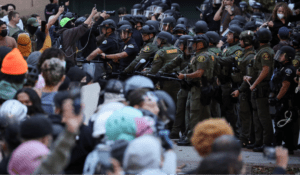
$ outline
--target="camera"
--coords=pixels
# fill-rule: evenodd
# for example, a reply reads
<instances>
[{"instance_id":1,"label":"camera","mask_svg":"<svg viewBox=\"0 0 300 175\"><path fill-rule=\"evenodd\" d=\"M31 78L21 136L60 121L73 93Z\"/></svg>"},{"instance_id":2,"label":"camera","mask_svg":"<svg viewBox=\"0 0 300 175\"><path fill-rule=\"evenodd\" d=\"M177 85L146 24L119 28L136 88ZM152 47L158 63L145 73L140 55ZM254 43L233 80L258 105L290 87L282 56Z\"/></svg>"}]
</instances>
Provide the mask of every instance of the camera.
<instances>
[{"instance_id":1,"label":"camera","mask_svg":"<svg viewBox=\"0 0 300 175\"><path fill-rule=\"evenodd\" d=\"M116 14L115 10L111 11L106 11L106 15L107 14L111 16L115 16L115 12ZM102 14L104 11L106 10L102 10Z\"/></svg>"},{"instance_id":2,"label":"camera","mask_svg":"<svg viewBox=\"0 0 300 175\"><path fill-rule=\"evenodd\" d=\"M275 160L276 158L276 152L275 148L271 147L265 147L263 151L263 156L266 158L271 160Z\"/></svg>"}]
</instances>

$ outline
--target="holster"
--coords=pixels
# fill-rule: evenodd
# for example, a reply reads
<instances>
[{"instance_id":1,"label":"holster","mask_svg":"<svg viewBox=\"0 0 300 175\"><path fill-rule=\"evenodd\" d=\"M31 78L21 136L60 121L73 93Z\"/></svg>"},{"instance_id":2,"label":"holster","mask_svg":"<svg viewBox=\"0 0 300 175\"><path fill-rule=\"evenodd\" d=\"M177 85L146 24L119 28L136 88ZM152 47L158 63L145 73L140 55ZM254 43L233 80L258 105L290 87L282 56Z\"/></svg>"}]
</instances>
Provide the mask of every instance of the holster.
<instances>
[{"instance_id":1,"label":"holster","mask_svg":"<svg viewBox=\"0 0 300 175\"><path fill-rule=\"evenodd\" d=\"M206 85L208 86L203 86L199 89L201 89L201 94L200 101L203 106L210 105L212 97L213 97L214 93L213 89L211 85Z\"/></svg>"},{"instance_id":2,"label":"holster","mask_svg":"<svg viewBox=\"0 0 300 175\"><path fill-rule=\"evenodd\" d=\"M268 82L263 82L255 88L252 92L252 96L254 99L263 98L267 98L269 97L270 89Z\"/></svg>"}]
</instances>

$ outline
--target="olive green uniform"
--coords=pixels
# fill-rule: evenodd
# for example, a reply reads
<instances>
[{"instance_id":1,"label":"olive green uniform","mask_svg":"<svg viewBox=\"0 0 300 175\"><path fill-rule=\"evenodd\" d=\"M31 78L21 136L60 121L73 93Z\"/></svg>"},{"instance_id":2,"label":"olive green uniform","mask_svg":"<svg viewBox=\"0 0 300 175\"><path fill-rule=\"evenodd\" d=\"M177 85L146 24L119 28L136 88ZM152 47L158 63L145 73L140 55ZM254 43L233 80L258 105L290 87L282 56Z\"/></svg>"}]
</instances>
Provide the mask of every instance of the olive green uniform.
<instances>
[{"instance_id":1,"label":"olive green uniform","mask_svg":"<svg viewBox=\"0 0 300 175\"><path fill-rule=\"evenodd\" d=\"M191 57L191 62L190 66L193 73L200 69L204 70L204 73L201 78L188 79L188 81L191 81L193 85L189 93L190 103L190 117L189 126L191 130L193 131L198 122L200 122L211 117L210 109L210 105L203 105L201 102L201 96L203 97L201 93L201 88L211 85L208 83L211 83L213 78L214 62L214 58L211 57L209 51L208 53L208 49L203 49L199 52L195 54L197 55L192 58ZM192 135L191 131L187 137L190 139ZM206 83L203 81L207 81Z\"/></svg>"},{"instance_id":2,"label":"olive green uniform","mask_svg":"<svg viewBox=\"0 0 300 175\"><path fill-rule=\"evenodd\" d=\"M296 53L295 58L292 62L294 67L297 69L299 69L300 67L300 51L299 51L297 52ZM295 122L295 130L294 128L295 132L294 134L295 136L295 140L294 138L295 142L295 145L297 148L298 144L299 132L300 120L298 120L299 122L297 125ZM297 76L298 82L299 80L299 76ZM300 108L300 107L298 107L298 111ZM299 92L298 93L299 95ZM298 116L299 118L299 115Z\"/></svg>"},{"instance_id":3,"label":"olive green uniform","mask_svg":"<svg viewBox=\"0 0 300 175\"><path fill-rule=\"evenodd\" d=\"M177 134L181 131L182 133L185 131L185 127L184 125L186 118L186 106L188 95L189 90L185 87L182 86L177 94L176 115L175 121L172 128L172 133ZM187 67L190 61L190 59L189 58L185 58L185 54L181 54L161 68L159 72L163 72L164 73L179 67L181 71L182 70L186 67Z\"/></svg>"},{"instance_id":4,"label":"olive green uniform","mask_svg":"<svg viewBox=\"0 0 300 175\"><path fill-rule=\"evenodd\" d=\"M225 115L226 120L229 122L233 129L236 136L238 136L238 129L236 124L238 119L238 114L236 106L238 105L232 101L232 97L231 94L233 90L232 88L233 86L231 75L232 66L235 61L243 56L244 49L238 44L240 43L236 43L224 49L221 56L217 58L219 65L220 63L221 69L220 76L218 77L221 83L222 95L222 105L221 107L222 111L222 115Z\"/></svg>"},{"instance_id":5,"label":"olive green uniform","mask_svg":"<svg viewBox=\"0 0 300 175\"><path fill-rule=\"evenodd\" d=\"M147 62L148 62L150 58L154 56L157 51L159 50L157 46L158 45L153 44L153 39L150 39L148 43L142 48L139 54L130 64L124 71L125 72L130 72L134 71L135 66L138 64L141 59L145 59L146 61Z\"/></svg>"},{"instance_id":6,"label":"olive green uniform","mask_svg":"<svg viewBox=\"0 0 300 175\"><path fill-rule=\"evenodd\" d=\"M155 74L165 65L170 62L180 54L182 54L181 50L175 47L170 44L165 44L162 49L158 50L155 55L151 68L147 73L151 74ZM177 99L177 94L180 88L180 83L175 81L164 81L163 84L160 84L162 90L166 91L172 98L176 105ZM165 73L172 73L173 70L169 70L169 71Z\"/></svg>"},{"instance_id":7,"label":"olive green uniform","mask_svg":"<svg viewBox=\"0 0 300 175\"><path fill-rule=\"evenodd\" d=\"M212 100L210 106L211 116L214 118L220 118L221 116L221 112L220 103L215 99L217 98L212 98ZM215 88L219 86L217 83L216 78L217 80L217 76L219 73L219 66L217 61L215 61L214 70L214 77L215 81L213 83L213 87ZM209 46L208 49L209 52L213 54L211 55L215 57L220 55L221 54L221 50L218 48L214 46Z\"/></svg>"},{"instance_id":8,"label":"olive green uniform","mask_svg":"<svg viewBox=\"0 0 300 175\"><path fill-rule=\"evenodd\" d=\"M253 84L260 74L264 66L269 66L269 72L267 76L263 81L258 84L251 94L251 99L253 110L253 119L255 130L255 144L260 145L264 144L267 145L271 145L273 137L273 129L272 120L269 111L269 107L268 98L270 90L269 82L273 73L273 64L274 52L270 45L266 44L267 45L260 46L254 59L253 67L249 67L249 74L252 78L250 83Z\"/></svg>"},{"instance_id":9,"label":"olive green uniform","mask_svg":"<svg viewBox=\"0 0 300 175\"><path fill-rule=\"evenodd\" d=\"M254 59L255 55L255 51L253 47L252 48L246 49L243 57L239 58L238 57L237 63L238 61L237 67L239 70L239 72L235 72L231 74L231 75L233 82L238 84L240 93L239 98L240 107L239 112L239 117L241 121L240 137L239 137L243 144L244 143L248 143L248 140L250 136L251 124L252 112L251 97L251 93L249 84L247 82L243 81L243 77L247 75L247 67L250 63L251 60Z\"/></svg>"}]
</instances>

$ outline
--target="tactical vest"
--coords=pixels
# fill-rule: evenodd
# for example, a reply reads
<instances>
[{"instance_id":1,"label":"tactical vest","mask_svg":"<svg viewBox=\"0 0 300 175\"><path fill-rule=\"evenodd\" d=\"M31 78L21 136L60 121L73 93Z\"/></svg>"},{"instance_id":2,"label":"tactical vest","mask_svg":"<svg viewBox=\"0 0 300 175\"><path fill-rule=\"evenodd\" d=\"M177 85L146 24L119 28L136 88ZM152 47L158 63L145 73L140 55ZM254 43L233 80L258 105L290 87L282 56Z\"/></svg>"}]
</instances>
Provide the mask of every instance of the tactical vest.
<instances>
[{"instance_id":1,"label":"tactical vest","mask_svg":"<svg viewBox=\"0 0 300 175\"><path fill-rule=\"evenodd\" d=\"M242 67L242 64L248 56L252 55L253 56L251 60L253 59L255 55L255 51L253 50L252 50L248 52L241 58L238 58L237 62L237 66L238 70L236 72L232 72L231 75L231 77L234 83L235 83L241 84L243 81L243 77L248 74L247 73L248 66L244 67Z\"/></svg>"}]
</instances>

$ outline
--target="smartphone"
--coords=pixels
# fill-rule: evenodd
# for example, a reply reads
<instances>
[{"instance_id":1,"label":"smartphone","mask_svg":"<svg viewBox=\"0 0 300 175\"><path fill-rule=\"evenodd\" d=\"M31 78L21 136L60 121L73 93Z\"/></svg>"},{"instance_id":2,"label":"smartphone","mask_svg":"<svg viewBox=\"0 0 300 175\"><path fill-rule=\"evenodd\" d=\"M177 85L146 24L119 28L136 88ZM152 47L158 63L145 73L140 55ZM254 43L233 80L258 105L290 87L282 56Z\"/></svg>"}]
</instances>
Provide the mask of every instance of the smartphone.
<instances>
[{"instance_id":1,"label":"smartphone","mask_svg":"<svg viewBox=\"0 0 300 175\"><path fill-rule=\"evenodd\" d=\"M95 10L96 8L96 4L94 4Z\"/></svg>"},{"instance_id":2,"label":"smartphone","mask_svg":"<svg viewBox=\"0 0 300 175\"><path fill-rule=\"evenodd\" d=\"M42 21L41 24L41 32L45 32L46 28L46 23L47 25L46 21Z\"/></svg>"}]
</instances>

